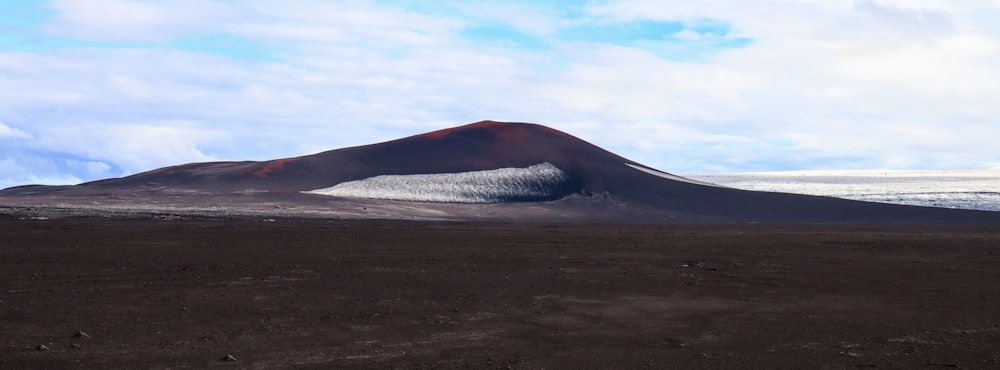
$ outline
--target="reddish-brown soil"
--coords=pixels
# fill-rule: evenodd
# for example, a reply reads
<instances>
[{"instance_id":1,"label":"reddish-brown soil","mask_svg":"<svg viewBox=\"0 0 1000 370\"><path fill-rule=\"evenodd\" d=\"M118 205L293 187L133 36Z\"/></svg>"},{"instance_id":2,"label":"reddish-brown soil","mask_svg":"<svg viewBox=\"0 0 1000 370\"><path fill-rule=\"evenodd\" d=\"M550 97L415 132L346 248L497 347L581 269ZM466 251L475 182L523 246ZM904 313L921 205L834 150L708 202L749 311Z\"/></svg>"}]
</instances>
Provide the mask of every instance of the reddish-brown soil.
<instances>
[{"instance_id":1,"label":"reddish-brown soil","mask_svg":"<svg viewBox=\"0 0 1000 370\"><path fill-rule=\"evenodd\" d=\"M986 368L1000 368L1000 231L993 229L893 227L719 225L652 226L500 224L279 219L275 221L194 219L154 220L83 218L24 220L0 219L0 368L520 368Z\"/></svg>"},{"instance_id":2,"label":"reddish-brown soil","mask_svg":"<svg viewBox=\"0 0 1000 370\"><path fill-rule=\"evenodd\" d=\"M275 171L279 171L284 169L285 165L298 159L295 158L285 158L287 159L282 159L270 161L265 163L263 167L253 172L254 176L263 178L264 177L268 177L271 173Z\"/></svg>"}]
</instances>

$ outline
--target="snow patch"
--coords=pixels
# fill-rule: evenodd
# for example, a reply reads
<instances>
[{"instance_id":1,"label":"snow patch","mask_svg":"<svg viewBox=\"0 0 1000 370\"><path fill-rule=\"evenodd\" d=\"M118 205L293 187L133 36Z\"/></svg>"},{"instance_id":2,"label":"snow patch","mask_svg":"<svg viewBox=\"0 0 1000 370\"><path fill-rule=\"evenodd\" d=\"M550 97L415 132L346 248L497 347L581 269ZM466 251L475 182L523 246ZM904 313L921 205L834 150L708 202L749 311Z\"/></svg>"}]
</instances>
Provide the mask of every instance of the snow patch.
<instances>
[{"instance_id":1,"label":"snow patch","mask_svg":"<svg viewBox=\"0 0 1000 370\"><path fill-rule=\"evenodd\" d=\"M671 180L694 184L699 185L717 187L724 187L717 184L706 182L696 180L663 172L648 168L636 165L625 163L628 166L632 168L652 175Z\"/></svg>"},{"instance_id":2,"label":"snow patch","mask_svg":"<svg viewBox=\"0 0 1000 370\"><path fill-rule=\"evenodd\" d=\"M829 196L866 201L925 206L1000 211L1000 171L994 170L906 171L894 170L822 170L699 175L689 175L701 180L715 182L739 189Z\"/></svg>"},{"instance_id":3,"label":"snow patch","mask_svg":"<svg viewBox=\"0 0 1000 370\"><path fill-rule=\"evenodd\" d=\"M399 175L384 175L353 181L344 182L328 188L306 191L304 193L343 197L429 202L466 203L494 203L510 201L535 201L556 199L572 192L571 186L572 180L566 173L548 162L544 162L524 168L504 168L489 170L454 173Z\"/></svg>"}]
</instances>

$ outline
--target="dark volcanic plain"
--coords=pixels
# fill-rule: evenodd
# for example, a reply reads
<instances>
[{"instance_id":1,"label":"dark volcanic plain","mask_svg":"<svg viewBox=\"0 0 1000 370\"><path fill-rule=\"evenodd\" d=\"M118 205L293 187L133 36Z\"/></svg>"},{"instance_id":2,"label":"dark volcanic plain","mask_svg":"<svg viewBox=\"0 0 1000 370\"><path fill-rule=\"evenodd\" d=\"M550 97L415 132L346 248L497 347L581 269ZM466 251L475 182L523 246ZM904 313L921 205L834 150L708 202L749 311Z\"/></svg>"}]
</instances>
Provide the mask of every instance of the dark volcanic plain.
<instances>
[{"instance_id":1,"label":"dark volcanic plain","mask_svg":"<svg viewBox=\"0 0 1000 370\"><path fill-rule=\"evenodd\" d=\"M526 224L420 221L172 217L168 219L75 217L39 220L0 215L0 368L606 368L999 368L1000 360L1000 231L996 227L702 224L692 225Z\"/></svg>"}]
</instances>

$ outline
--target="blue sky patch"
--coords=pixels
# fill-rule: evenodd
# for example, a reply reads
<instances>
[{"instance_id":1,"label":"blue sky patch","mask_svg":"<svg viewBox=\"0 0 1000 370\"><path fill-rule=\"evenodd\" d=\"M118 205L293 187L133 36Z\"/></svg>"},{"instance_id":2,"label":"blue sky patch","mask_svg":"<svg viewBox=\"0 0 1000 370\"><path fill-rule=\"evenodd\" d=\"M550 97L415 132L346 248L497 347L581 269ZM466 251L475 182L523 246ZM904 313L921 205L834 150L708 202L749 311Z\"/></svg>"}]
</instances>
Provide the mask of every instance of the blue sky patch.
<instances>
[{"instance_id":1,"label":"blue sky patch","mask_svg":"<svg viewBox=\"0 0 1000 370\"><path fill-rule=\"evenodd\" d=\"M279 59L276 51L270 49L259 43L255 43L250 40L240 37L217 34L179 40L172 43L171 47L181 50L197 52L218 55L240 60L263 61L275 61Z\"/></svg>"},{"instance_id":2,"label":"blue sky patch","mask_svg":"<svg viewBox=\"0 0 1000 370\"><path fill-rule=\"evenodd\" d=\"M730 37L731 27L721 21L703 20L691 25L681 22L637 21L621 23L589 24L576 26L560 30L557 36L564 40L596 42L633 47L651 51L661 58L681 62L701 63L710 61L713 56L723 50L747 47L752 43L752 39L740 37L736 38Z\"/></svg>"},{"instance_id":3,"label":"blue sky patch","mask_svg":"<svg viewBox=\"0 0 1000 370\"><path fill-rule=\"evenodd\" d=\"M53 15L53 12L45 8L41 1L19 1L10 1L6 4L0 5L0 30L8 31L11 28L35 28L44 23L47 19Z\"/></svg>"},{"instance_id":4,"label":"blue sky patch","mask_svg":"<svg viewBox=\"0 0 1000 370\"><path fill-rule=\"evenodd\" d=\"M624 23L584 24L562 29L558 32L557 36L562 39L577 41L587 41L617 44L628 44L638 41L647 41L666 40L671 35L684 29L683 23L677 22L642 21L633 21Z\"/></svg>"},{"instance_id":5,"label":"blue sky patch","mask_svg":"<svg viewBox=\"0 0 1000 370\"><path fill-rule=\"evenodd\" d=\"M525 49L543 49L549 46L543 39L533 35L519 31L513 28L497 25L491 26L477 26L464 29L459 35L476 41L488 43L493 46L498 46Z\"/></svg>"},{"instance_id":6,"label":"blue sky patch","mask_svg":"<svg viewBox=\"0 0 1000 370\"><path fill-rule=\"evenodd\" d=\"M31 51L33 44L37 44L39 37L37 32L48 18L52 15L51 11L45 10L37 1L21 1L0 5L0 49L20 51Z\"/></svg>"}]
</instances>

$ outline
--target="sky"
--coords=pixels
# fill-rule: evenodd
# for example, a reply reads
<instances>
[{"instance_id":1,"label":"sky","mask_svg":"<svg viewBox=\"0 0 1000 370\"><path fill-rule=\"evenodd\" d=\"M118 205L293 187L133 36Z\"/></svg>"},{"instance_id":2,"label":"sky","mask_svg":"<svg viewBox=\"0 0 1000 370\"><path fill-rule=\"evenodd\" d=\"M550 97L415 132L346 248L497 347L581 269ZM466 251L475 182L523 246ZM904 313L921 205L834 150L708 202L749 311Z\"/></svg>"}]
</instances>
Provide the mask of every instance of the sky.
<instances>
[{"instance_id":1,"label":"sky","mask_svg":"<svg viewBox=\"0 0 1000 370\"><path fill-rule=\"evenodd\" d=\"M0 2L0 187L32 183L67 184L125 175L188 162L275 159L388 140L487 119L538 123L559 129L641 163L677 174L826 169L971 169L1000 167L1000 0L609 0L605 1L369 0L342 1L268 0L7 0Z\"/></svg>"}]
</instances>

